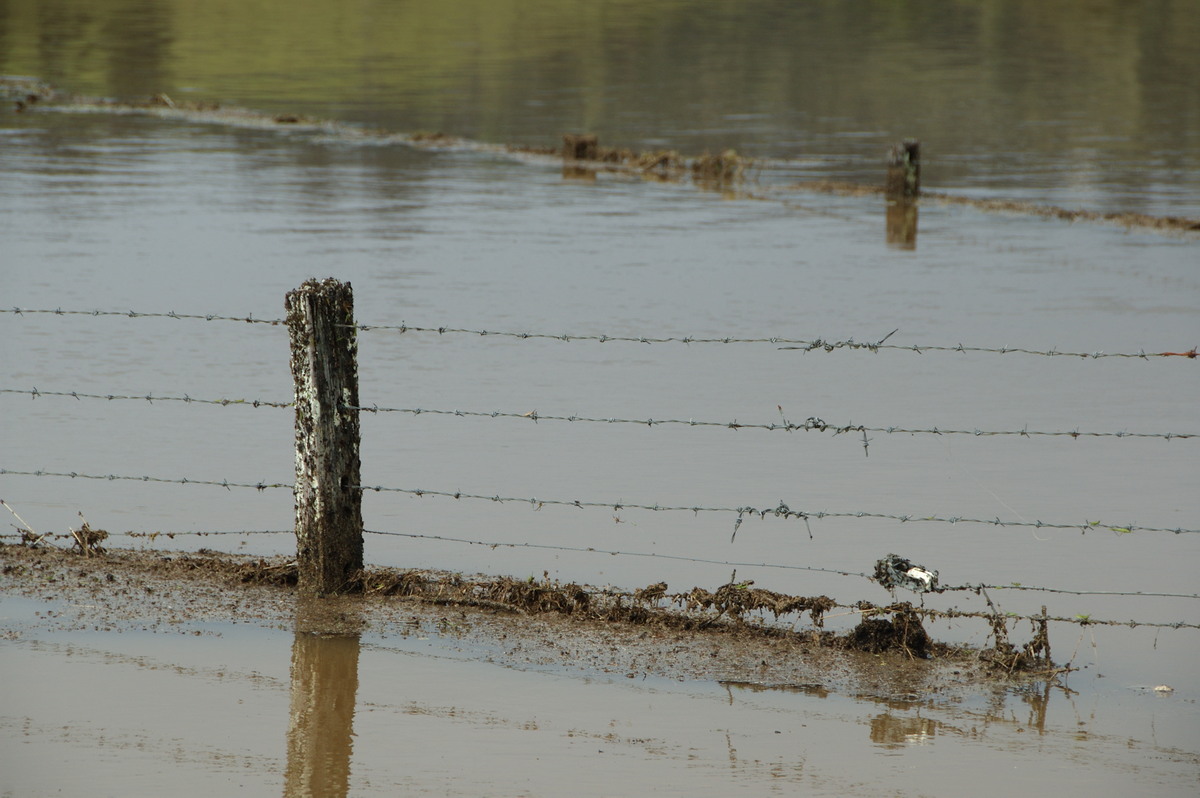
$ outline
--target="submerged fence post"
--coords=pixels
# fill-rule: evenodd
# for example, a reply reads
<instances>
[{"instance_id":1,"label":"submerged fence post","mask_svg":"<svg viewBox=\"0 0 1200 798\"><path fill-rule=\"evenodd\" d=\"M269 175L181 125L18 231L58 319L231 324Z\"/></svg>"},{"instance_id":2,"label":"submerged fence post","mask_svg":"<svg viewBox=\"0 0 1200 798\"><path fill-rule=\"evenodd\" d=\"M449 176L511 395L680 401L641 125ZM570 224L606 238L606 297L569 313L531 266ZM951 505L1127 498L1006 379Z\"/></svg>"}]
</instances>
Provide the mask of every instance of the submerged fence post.
<instances>
[{"instance_id":1,"label":"submerged fence post","mask_svg":"<svg viewBox=\"0 0 1200 798\"><path fill-rule=\"evenodd\" d=\"M295 531L297 538L298 578L300 592L319 595L342 592L354 587L356 575L363 567L363 543L360 478L360 427L358 405L357 345L351 285L331 279L308 281L286 295L285 302L295 394Z\"/></svg>"}]
</instances>

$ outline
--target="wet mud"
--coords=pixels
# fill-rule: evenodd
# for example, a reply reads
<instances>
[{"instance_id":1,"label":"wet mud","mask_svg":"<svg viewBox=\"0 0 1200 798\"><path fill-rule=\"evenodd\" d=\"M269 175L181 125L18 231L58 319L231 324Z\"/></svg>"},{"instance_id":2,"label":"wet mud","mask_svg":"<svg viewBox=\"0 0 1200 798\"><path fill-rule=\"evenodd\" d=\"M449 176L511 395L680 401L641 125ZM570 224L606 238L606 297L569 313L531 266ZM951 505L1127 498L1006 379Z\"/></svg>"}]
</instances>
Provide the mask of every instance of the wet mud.
<instances>
[{"instance_id":1,"label":"wet mud","mask_svg":"<svg viewBox=\"0 0 1200 798\"><path fill-rule=\"evenodd\" d=\"M0 590L66 606L46 613L46 622L67 630L117 631L133 629L201 634L195 624L232 621L288 630L302 626L321 634L408 635L418 630L444 637L481 659L507 665L686 680L700 679L782 689L803 685L851 695L906 696L983 691L1055 675L1041 660L1036 668L1014 668L999 648L982 651L940 644L929 637L911 606L870 617L845 635L822 630L817 622L832 603L822 597L800 600L733 584L671 596L661 582L630 594L556 582L389 569L364 570L359 594L314 600L297 596L295 562L284 558L245 557L203 550L193 554L147 550L111 549L103 555L50 547L0 544ZM814 622L807 628L788 628L747 616L764 610L806 611Z\"/></svg>"},{"instance_id":2,"label":"wet mud","mask_svg":"<svg viewBox=\"0 0 1200 798\"><path fill-rule=\"evenodd\" d=\"M355 140L401 143L416 147L510 153L519 156L562 158L565 177L593 179L598 171L612 171L669 181L691 180L698 188L719 191L728 196L752 199L769 199L751 177L769 169L769 162L742 156L732 150L689 157L674 150L635 151L630 149L601 146L595 136L588 134L564 134L561 148L517 144L491 145L435 131L420 131L407 134L370 129L293 113L268 113L205 101L178 101L163 93L132 99L113 99L72 94L32 77L0 77L0 95L18 113L49 109L120 113L138 113L191 122L307 131ZM966 206L982 212L1043 217L1074 223L1109 223L1133 229L1181 234L1200 233L1200 219L1177 216L1159 216L1130 212L1105 212L1066 208L1017 200L968 197L921 189L920 201ZM883 179L876 186L829 180L807 181L787 185L786 190L843 196L887 198L887 188Z\"/></svg>"}]
</instances>

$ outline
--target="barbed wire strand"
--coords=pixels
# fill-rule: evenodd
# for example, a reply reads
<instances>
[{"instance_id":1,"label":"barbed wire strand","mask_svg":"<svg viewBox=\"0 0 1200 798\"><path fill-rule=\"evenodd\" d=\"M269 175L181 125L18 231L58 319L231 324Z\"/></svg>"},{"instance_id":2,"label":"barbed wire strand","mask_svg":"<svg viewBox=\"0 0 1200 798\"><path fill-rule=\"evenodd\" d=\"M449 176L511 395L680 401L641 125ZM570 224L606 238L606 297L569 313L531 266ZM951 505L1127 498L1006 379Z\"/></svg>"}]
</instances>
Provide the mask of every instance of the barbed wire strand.
<instances>
[{"instance_id":1,"label":"barbed wire strand","mask_svg":"<svg viewBox=\"0 0 1200 798\"><path fill-rule=\"evenodd\" d=\"M195 398L188 395L178 396L155 395L148 393L143 395L97 394L74 391L45 391L34 387L30 390L18 389L0 389L0 394L11 394L28 395L35 399L43 397L58 397L73 398L78 400L91 399L112 401L129 400L145 401L149 403L158 402L180 402L188 404L203 404L225 406L240 406L278 408L294 408L294 402L279 402L275 401L222 398L215 399Z\"/></svg>"},{"instance_id":2,"label":"barbed wire strand","mask_svg":"<svg viewBox=\"0 0 1200 798\"><path fill-rule=\"evenodd\" d=\"M443 326L431 327L402 324L396 325L358 323L352 326L363 332L381 331L469 335L473 336L568 342L614 342L652 344L774 344L779 350L818 351L832 352L840 350L899 351L918 353L940 352L1012 354L1089 359L1114 358L1132 358L1143 359L1171 357L1198 358L1197 346L1185 351L1149 352L1059 351L1056 347L1048 350L1038 350L1021 347L997 347L954 345L885 344L897 329L875 342L861 342L852 338L834 341L819 338L801 339L776 336L762 337L636 336L624 335L518 332ZM45 314L62 316L73 315L103 317L148 318L168 318L180 320L223 321L273 325L286 325L284 319L256 319L253 315L235 316L212 314L181 314L173 311L157 312L42 309L13 307L0 309L0 313L19 315Z\"/></svg>"},{"instance_id":3,"label":"barbed wire strand","mask_svg":"<svg viewBox=\"0 0 1200 798\"><path fill-rule=\"evenodd\" d=\"M1087 615L1072 617L1044 615L1023 615L1005 612L1001 613L977 611L947 610L940 610L928 608L915 608L916 611L928 617L949 619L960 618L978 618L992 620L998 617L1002 619L1016 621L1025 620L1035 622L1045 621L1074 624L1081 626L1120 626L1133 628L1140 627L1153 627L1179 629L1200 629L1200 624L1182 621L1170 622L1149 622L1133 620L1124 621L1092 618ZM868 610L868 612L887 611L887 607Z\"/></svg>"},{"instance_id":4,"label":"barbed wire strand","mask_svg":"<svg viewBox=\"0 0 1200 798\"><path fill-rule=\"evenodd\" d=\"M624 502L524 498L409 488L390 487L378 485L356 485L349 488L363 491L404 493L420 498L426 496L508 503L528 504L536 510L546 506L611 509L615 511L634 509L661 512L719 513L736 515L734 536L745 519L751 517L795 518L806 523L814 519L837 518L872 518L907 522L958 523L1005 527L1020 527L1090 531L1106 530L1122 534L1137 532L1168 532L1176 534L1197 534L1200 529L1153 527L1134 524L1118 525L1094 521L1079 523L1050 523L1039 521L1019 521L952 516L897 514L862 511L844 512L791 510L782 500L776 507L759 508L751 506L723 507L652 505ZM0 468L0 475L76 478L80 479L213 486L227 488L251 488L260 491L276 488L294 489L293 483L253 483L144 476L89 474L77 472L29 471Z\"/></svg>"},{"instance_id":5,"label":"barbed wire strand","mask_svg":"<svg viewBox=\"0 0 1200 798\"><path fill-rule=\"evenodd\" d=\"M900 434L967 435L978 437L996 436L1043 437L1069 437L1074 439L1089 437L1185 439L1200 437L1198 433L1140 433L1123 431L1113 432L1066 431L1002 430L915 428L893 426L881 427L850 423L845 425L831 424L818 417L810 417L803 422L793 422L783 417L782 423L763 423L708 421L690 419L633 419L610 417L565 416L540 413L536 410L523 413L492 411L475 411L369 406L345 406L345 409L374 413L397 413L415 415L430 414L462 417L524 419L534 422L547 421L645 426L679 425L693 427L716 427L736 430L745 429L792 432L797 431L831 432L835 435L860 432Z\"/></svg>"},{"instance_id":6,"label":"barbed wire strand","mask_svg":"<svg viewBox=\"0 0 1200 798\"><path fill-rule=\"evenodd\" d=\"M419 489L361 485L356 487L364 491L405 493L416 497L433 496L447 498L480 500L502 503L530 504L535 510L545 506L611 509L615 511L626 509L637 509L658 512L679 512L736 514L735 532L745 518L757 516L761 519L770 516L803 520L831 518L870 518L912 522L959 523L1006 527L1021 527L1078 530L1082 532L1106 530L1124 534L1140 531L1147 532L1200 533L1198 529L1147 527L1131 524L1122 526L1093 521L1072 524L1035 521L1006 521L999 519L980 519L954 516L948 517L933 515L902 515L863 511L843 512L791 510L782 500L777 507L757 508L752 506L734 507L674 506L637 504L622 501L612 502L524 498Z\"/></svg>"},{"instance_id":7,"label":"barbed wire strand","mask_svg":"<svg viewBox=\"0 0 1200 798\"><path fill-rule=\"evenodd\" d=\"M851 423L844 425L831 424L818 417L810 417L803 422L793 422L784 417L781 423L724 422L690 419L634 419L611 417L566 416L540 413L536 410L523 413L495 411L471 411L456 409L439 409L384 407L376 405L345 405L342 409L373 413L391 413L501 419L521 419L534 422L549 421L590 424L626 425L650 427L665 425L792 432L799 431L832 432L835 436L850 433L965 435L976 437L1009 436L1017 437L1122 438L1155 438L1167 440L1200 438L1200 434L1171 432L1166 433L1081 431L1077 429L1069 431L1007 430L916 428L893 426L882 427ZM28 395L32 398L57 397L113 401L126 400L231 406L282 408L294 408L294 402L222 398L213 399L195 398L190 396L100 394L72 391L56 391L40 390L36 386L31 389L0 389L0 394Z\"/></svg>"},{"instance_id":8,"label":"barbed wire strand","mask_svg":"<svg viewBox=\"0 0 1200 798\"><path fill-rule=\"evenodd\" d=\"M885 343L898 329L894 330L876 342L859 342L852 338L836 341L821 339L796 339L776 336L766 337L660 337L596 334L590 335L519 332L447 327L425 327L409 325L403 322L399 325L376 325L359 323L354 326L361 331L390 331L402 333L412 332L445 334L462 334L483 337L504 337L525 340L548 340L566 342L592 341L601 343L616 342L650 344L678 343L685 344L774 344L781 350L819 351L832 352L837 350L904 351L917 353L938 352L1017 354L1093 359L1108 358L1124 358L1181 357L1195 359L1198 355L1196 346L1189 351L1149 353L1141 350L1135 353L1080 352L1060 351L1055 348L1043 351L1019 347L991 347L955 345L906 345Z\"/></svg>"},{"instance_id":9,"label":"barbed wire strand","mask_svg":"<svg viewBox=\"0 0 1200 798\"><path fill-rule=\"evenodd\" d=\"M56 472L43 470L23 471L0 468L0 476L9 475L43 477L60 477L78 479L116 481L130 481L165 484L198 485L222 487L227 489L240 488L252 488L261 492L270 489L281 488L294 489L293 483L270 483L264 482L252 483L193 479L187 478L169 478L144 476L89 474L77 472Z\"/></svg>"},{"instance_id":10,"label":"barbed wire strand","mask_svg":"<svg viewBox=\"0 0 1200 798\"><path fill-rule=\"evenodd\" d=\"M259 319L250 314L243 316L233 316L213 314L182 314L171 311L166 312L112 311L90 310L36 309L14 307L10 308L0 308L0 313L10 313L16 315L38 315L111 317L140 318L169 318L179 320L230 321L254 324L285 325L286 321L282 319Z\"/></svg>"},{"instance_id":11,"label":"barbed wire strand","mask_svg":"<svg viewBox=\"0 0 1200 798\"><path fill-rule=\"evenodd\" d=\"M818 572L844 576L871 577L864 573L817 567L773 563L751 562L743 562L647 552L635 552L603 549L595 547L573 546L554 544L519 543L475 540L464 538L436 535L364 529L364 533L368 534L474 545L490 548L515 548L584 553L589 553L618 556L649 558L736 567L748 567Z\"/></svg>"},{"instance_id":12,"label":"barbed wire strand","mask_svg":"<svg viewBox=\"0 0 1200 798\"><path fill-rule=\"evenodd\" d=\"M129 531L123 532L111 532L110 536L121 536L153 539L159 537L165 537L172 538L178 536L214 536L229 535L233 536L248 535L294 535L294 530L288 529L286 530L197 530L171 531L167 530L148 532Z\"/></svg>"}]
</instances>

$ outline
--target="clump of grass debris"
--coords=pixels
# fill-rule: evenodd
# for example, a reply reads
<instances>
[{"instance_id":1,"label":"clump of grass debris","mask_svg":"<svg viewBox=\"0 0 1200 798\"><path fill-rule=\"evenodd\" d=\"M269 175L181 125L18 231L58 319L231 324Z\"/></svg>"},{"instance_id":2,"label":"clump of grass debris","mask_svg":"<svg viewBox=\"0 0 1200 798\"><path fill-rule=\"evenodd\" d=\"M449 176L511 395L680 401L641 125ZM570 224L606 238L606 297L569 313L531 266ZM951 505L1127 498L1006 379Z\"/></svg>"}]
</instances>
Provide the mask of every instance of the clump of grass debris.
<instances>
[{"instance_id":1,"label":"clump of grass debris","mask_svg":"<svg viewBox=\"0 0 1200 798\"><path fill-rule=\"evenodd\" d=\"M738 154L735 150L728 149L718 154L714 155L707 152L693 161L691 167L693 178L696 182L702 185L721 187L741 180L744 176L749 161Z\"/></svg>"},{"instance_id":2,"label":"clump of grass debris","mask_svg":"<svg viewBox=\"0 0 1200 798\"><path fill-rule=\"evenodd\" d=\"M897 650L912 658L925 659L931 657L933 641L924 628L917 610L908 602L885 608L863 609L863 619L850 634L850 641L854 649L871 653ZM876 616L882 613L890 613L891 619Z\"/></svg>"},{"instance_id":3,"label":"clump of grass debris","mask_svg":"<svg viewBox=\"0 0 1200 798\"><path fill-rule=\"evenodd\" d=\"M675 150L655 150L639 152L626 148L601 147L595 134L564 134L561 152L564 162L571 163L590 162L666 179L677 178L685 172L687 161Z\"/></svg>"},{"instance_id":4,"label":"clump of grass debris","mask_svg":"<svg viewBox=\"0 0 1200 798\"><path fill-rule=\"evenodd\" d=\"M4 500L0 500L0 504L6 509L20 522L20 526L14 525L18 532L21 545L33 548L56 538L70 538L74 550L88 557L102 555L106 552L102 544L110 535L105 529L93 529L81 512L77 513L83 523L80 529L70 528L67 534L39 533L30 525Z\"/></svg>"},{"instance_id":5,"label":"clump of grass debris","mask_svg":"<svg viewBox=\"0 0 1200 798\"><path fill-rule=\"evenodd\" d=\"M80 511L79 516L83 523L81 528L77 530L72 528L70 532L74 542L74 547L82 554L87 557L103 555L106 549L100 544L109 537L108 532L102 529L93 529Z\"/></svg>"},{"instance_id":6,"label":"clump of grass debris","mask_svg":"<svg viewBox=\"0 0 1200 798\"><path fill-rule=\"evenodd\" d=\"M1009 640L1008 619L997 613L991 619L993 646L980 652L980 659L990 668L1010 674L1020 672L1052 671L1057 670L1051 658L1046 607L1042 606L1042 618L1032 621L1033 635L1029 642L1022 646L1016 646Z\"/></svg>"}]
</instances>

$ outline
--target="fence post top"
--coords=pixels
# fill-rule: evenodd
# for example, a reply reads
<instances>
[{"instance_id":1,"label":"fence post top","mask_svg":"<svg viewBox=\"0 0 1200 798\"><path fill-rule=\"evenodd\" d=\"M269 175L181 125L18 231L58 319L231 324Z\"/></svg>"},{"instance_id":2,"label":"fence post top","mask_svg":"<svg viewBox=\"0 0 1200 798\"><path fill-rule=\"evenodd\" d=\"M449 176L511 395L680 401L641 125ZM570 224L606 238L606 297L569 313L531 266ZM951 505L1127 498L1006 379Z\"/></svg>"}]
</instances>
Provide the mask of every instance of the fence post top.
<instances>
[{"instance_id":1,"label":"fence post top","mask_svg":"<svg viewBox=\"0 0 1200 798\"><path fill-rule=\"evenodd\" d=\"M320 279L314 277L306 280L294 290L288 292L287 297L299 293L321 292L338 290L343 288L348 291L352 291L352 287L349 281L344 282L332 277Z\"/></svg>"}]
</instances>

